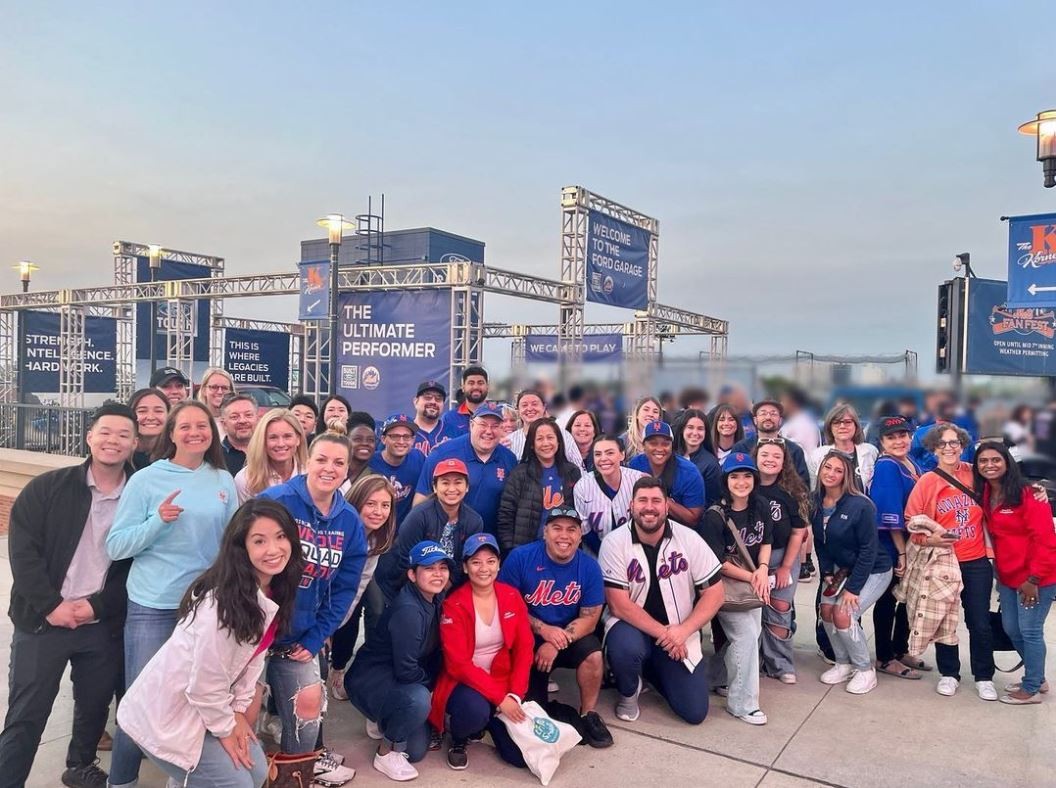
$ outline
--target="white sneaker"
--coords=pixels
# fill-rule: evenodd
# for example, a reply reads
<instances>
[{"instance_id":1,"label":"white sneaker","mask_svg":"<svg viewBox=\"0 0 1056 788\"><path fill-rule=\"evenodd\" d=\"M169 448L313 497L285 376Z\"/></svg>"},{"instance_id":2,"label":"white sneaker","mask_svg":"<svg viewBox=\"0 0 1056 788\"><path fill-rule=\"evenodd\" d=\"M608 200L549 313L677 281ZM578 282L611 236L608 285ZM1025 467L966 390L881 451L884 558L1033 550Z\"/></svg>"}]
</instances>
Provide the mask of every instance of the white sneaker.
<instances>
[{"instance_id":1,"label":"white sneaker","mask_svg":"<svg viewBox=\"0 0 1056 788\"><path fill-rule=\"evenodd\" d=\"M548 694L556 693L560 691L560 687L558 683L551 678L548 682L547 690Z\"/></svg>"},{"instance_id":2,"label":"white sneaker","mask_svg":"<svg viewBox=\"0 0 1056 788\"><path fill-rule=\"evenodd\" d=\"M266 719L261 727L261 732L271 737L277 743L281 743L282 733L282 724L280 716L268 714Z\"/></svg>"},{"instance_id":3,"label":"white sneaker","mask_svg":"<svg viewBox=\"0 0 1056 788\"><path fill-rule=\"evenodd\" d=\"M944 676L939 679L936 689L937 693L944 696L953 696L956 692L959 686L959 682L956 678Z\"/></svg>"},{"instance_id":4,"label":"white sneaker","mask_svg":"<svg viewBox=\"0 0 1056 788\"><path fill-rule=\"evenodd\" d=\"M403 752L391 751L385 755L375 754L373 765L375 769L395 781L407 781L415 779L419 776L417 769L410 763L407 755Z\"/></svg>"},{"instance_id":5,"label":"white sneaker","mask_svg":"<svg viewBox=\"0 0 1056 788\"><path fill-rule=\"evenodd\" d=\"M355 769L342 765L329 750L324 750L323 754L316 762L314 768L314 782L329 788L334 788L350 781L355 777Z\"/></svg>"},{"instance_id":6,"label":"white sneaker","mask_svg":"<svg viewBox=\"0 0 1056 788\"><path fill-rule=\"evenodd\" d=\"M374 740L383 740L383 735L378 726L377 723L367 718L365 722L366 733L368 737Z\"/></svg>"},{"instance_id":7,"label":"white sneaker","mask_svg":"<svg viewBox=\"0 0 1056 788\"><path fill-rule=\"evenodd\" d=\"M734 715L740 720L746 723L757 726L765 725L768 720L766 714L758 709L744 715Z\"/></svg>"},{"instance_id":8,"label":"white sneaker","mask_svg":"<svg viewBox=\"0 0 1056 788\"><path fill-rule=\"evenodd\" d=\"M983 700L988 701L994 701L998 700L998 694L992 681L976 681L975 684L978 696Z\"/></svg>"},{"instance_id":9,"label":"white sneaker","mask_svg":"<svg viewBox=\"0 0 1056 788\"><path fill-rule=\"evenodd\" d=\"M848 664L837 664L820 675L820 681L825 684L834 685L842 683L851 679L855 671L852 665Z\"/></svg>"},{"instance_id":10,"label":"white sneaker","mask_svg":"<svg viewBox=\"0 0 1056 788\"><path fill-rule=\"evenodd\" d=\"M328 678L330 697L343 701L348 700L348 696L344 686L345 669L335 669L331 668Z\"/></svg>"},{"instance_id":11,"label":"white sneaker","mask_svg":"<svg viewBox=\"0 0 1056 788\"><path fill-rule=\"evenodd\" d=\"M875 669L870 669L866 670L856 670L846 687L846 692L859 695L868 693L877 686L877 678Z\"/></svg>"},{"instance_id":12,"label":"white sneaker","mask_svg":"<svg viewBox=\"0 0 1056 788\"><path fill-rule=\"evenodd\" d=\"M784 684L793 685L797 683L797 677L795 673L787 673L779 675L780 682Z\"/></svg>"},{"instance_id":13,"label":"white sneaker","mask_svg":"<svg viewBox=\"0 0 1056 788\"><path fill-rule=\"evenodd\" d=\"M638 698L642 690L642 681L640 677L638 683L638 687L634 695L627 697L619 696L615 708L615 714L618 719L632 722L637 720L640 715L640 710Z\"/></svg>"}]
</instances>

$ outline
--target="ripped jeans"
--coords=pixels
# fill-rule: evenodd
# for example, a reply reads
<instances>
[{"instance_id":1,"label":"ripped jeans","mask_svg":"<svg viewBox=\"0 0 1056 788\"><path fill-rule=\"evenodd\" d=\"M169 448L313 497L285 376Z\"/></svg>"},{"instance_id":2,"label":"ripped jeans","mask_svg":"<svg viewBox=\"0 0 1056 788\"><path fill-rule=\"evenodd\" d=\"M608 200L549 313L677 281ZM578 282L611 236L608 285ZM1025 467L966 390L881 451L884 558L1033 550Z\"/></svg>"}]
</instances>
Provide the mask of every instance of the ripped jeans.
<instances>
[{"instance_id":1,"label":"ripped jeans","mask_svg":"<svg viewBox=\"0 0 1056 788\"><path fill-rule=\"evenodd\" d=\"M320 674L319 661L316 657L304 663L288 658L279 647L268 654L265 676L282 723L281 752L288 754L300 754L314 751L327 705L326 690ZM318 707L311 710L317 713L306 717L297 707L296 698L303 688L317 686L320 693Z\"/></svg>"}]
</instances>

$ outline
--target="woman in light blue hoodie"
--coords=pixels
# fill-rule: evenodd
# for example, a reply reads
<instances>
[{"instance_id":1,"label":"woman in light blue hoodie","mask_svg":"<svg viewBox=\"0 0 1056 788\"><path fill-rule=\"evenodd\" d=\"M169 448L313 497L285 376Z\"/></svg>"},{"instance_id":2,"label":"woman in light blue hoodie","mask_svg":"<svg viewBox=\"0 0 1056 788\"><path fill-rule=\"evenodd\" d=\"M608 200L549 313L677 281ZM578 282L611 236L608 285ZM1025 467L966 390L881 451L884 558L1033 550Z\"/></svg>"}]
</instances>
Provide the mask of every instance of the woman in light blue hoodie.
<instances>
[{"instance_id":1,"label":"woman in light blue hoodie","mask_svg":"<svg viewBox=\"0 0 1056 788\"><path fill-rule=\"evenodd\" d=\"M233 478L227 471L216 425L207 408L201 402L186 400L172 407L156 454L161 458L129 479L123 491L115 518L105 542L111 560L134 559L127 583L129 602L124 634L125 686L130 686L148 662L171 635L175 627L181 598L193 581L211 565L219 551L221 537L238 504ZM136 785L142 754L134 742L119 730L114 742L110 776L111 786Z\"/></svg>"}]
</instances>

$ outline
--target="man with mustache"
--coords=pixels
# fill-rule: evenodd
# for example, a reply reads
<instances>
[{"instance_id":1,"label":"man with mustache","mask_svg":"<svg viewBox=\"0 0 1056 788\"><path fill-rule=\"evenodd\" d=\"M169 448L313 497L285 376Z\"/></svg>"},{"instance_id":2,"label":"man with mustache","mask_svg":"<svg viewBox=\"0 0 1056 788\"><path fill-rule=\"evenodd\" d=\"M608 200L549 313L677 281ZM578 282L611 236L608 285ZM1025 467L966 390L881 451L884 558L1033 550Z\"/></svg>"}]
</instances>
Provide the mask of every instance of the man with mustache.
<instances>
[{"instance_id":1,"label":"man with mustache","mask_svg":"<svg viewBox=\"0 0 1056 788\"><path fill-rule=\"evenodd\" d=\"M678 716L691 724L699 724L708 716L708 688L707 665L703 663L699 632L715 615L725 600L718 558L694 530L668 519L668 500L662 480L648 476L638 479L633 488L630 523L609 533L602 542L599 559L604 579L607 606L605 648L619 695L615 711L619 720L634 721L640 716L638 700L645 676Z\"/></svg>"}]
</instances>

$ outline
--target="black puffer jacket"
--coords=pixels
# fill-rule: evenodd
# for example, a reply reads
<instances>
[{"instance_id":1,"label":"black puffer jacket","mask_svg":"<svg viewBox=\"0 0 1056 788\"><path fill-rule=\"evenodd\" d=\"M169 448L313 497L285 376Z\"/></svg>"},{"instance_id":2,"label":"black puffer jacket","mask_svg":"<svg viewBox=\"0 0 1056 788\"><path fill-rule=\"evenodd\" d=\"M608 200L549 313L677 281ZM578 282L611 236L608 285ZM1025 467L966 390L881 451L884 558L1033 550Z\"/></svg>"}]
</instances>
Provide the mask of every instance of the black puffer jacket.
<instances>
[{"instance_id":1,"label":"black puffer jacket","mask_svg":"<svg viewBox=\"0 0 1056 788\"><path fill-rule=\"evenodd\" d=\"M514 468L504 486L497 517L496 534L501 549L504 555L514 548L537 539L543 513L543 497L540 467L535 463L522 462ZM565 505L574 507L573 488L581 476L580 468L566 461L557 468L563 481L563 493Z\"/></svg>"}]
</instances>

